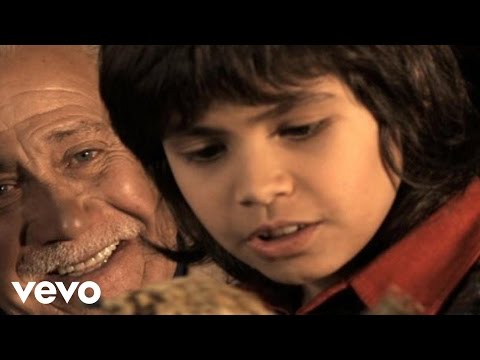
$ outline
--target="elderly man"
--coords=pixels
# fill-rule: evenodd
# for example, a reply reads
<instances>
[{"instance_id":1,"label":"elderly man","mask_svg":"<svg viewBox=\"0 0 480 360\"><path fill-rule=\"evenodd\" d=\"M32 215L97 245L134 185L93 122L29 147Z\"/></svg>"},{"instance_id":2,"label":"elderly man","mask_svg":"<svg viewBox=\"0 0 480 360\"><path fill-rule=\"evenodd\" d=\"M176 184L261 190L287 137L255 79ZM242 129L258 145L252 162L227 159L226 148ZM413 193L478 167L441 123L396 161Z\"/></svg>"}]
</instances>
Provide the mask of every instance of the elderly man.
<instances>
[{"instance_id":1,"label":"elderly man","mask_svg":"<svg viewBox=\"0 0 480 360\"><path fill-rule=\"evenodd\" d=\"M76 291L68 304L58 290L53 303L43 304L36 299L33 288L24 303L11 282L18 282L22 291L26 291L29 282L61 282L67 290L73 282L93 281L100 287L103 297L110 298L150 283L173 278L177 266L154 249L153 245L171 246L175 244L176 233L171 217L154 185L134 156L124 147L110 127L108 114L99 97L95 49L83 46L1 46L0 51L0 307L7 313L55 314L87 312L79 303Z\"/></svg>"}]
</instances>

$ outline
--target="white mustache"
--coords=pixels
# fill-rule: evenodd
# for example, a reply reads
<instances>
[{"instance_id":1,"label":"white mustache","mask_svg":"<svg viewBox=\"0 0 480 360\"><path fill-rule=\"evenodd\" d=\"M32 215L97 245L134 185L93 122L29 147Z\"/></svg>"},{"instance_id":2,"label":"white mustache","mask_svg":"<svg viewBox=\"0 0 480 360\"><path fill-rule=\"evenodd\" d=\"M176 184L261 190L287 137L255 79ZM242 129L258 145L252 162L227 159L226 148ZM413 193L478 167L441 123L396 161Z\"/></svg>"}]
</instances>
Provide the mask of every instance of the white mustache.
<instances>
[{"instance_id":1,"label":"white mustache","mask_svg":"<svg viewBox=\"0 0 480 360\"><path fill-rule=\"evenodd\" d=\"M104 223L97 227L89 229L78 238L70 240L62 241L58 242L38 248L28 249L26 251L17 267L17 273L21 278L28 279L35 276L48 274L61 266L66 266L76 264L86 260L108 246L116 242L137 237L141 235L145 228L143 224L130 218L125 218L114 223Z\"/></svg>"}]
</instances>

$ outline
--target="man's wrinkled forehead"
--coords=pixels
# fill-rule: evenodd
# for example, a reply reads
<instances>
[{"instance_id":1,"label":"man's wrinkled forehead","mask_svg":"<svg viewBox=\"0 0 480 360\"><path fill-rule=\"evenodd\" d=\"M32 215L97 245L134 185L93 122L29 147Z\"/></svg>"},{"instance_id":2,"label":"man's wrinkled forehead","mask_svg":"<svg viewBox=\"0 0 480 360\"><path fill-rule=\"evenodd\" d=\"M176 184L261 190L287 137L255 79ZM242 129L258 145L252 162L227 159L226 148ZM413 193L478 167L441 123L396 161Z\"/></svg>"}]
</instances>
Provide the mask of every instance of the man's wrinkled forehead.
<instances>
[{"instance_id":1,"label":"man's wrinkled forehead","mask_svg":"<svg viewBox=\"0 0 480 360\"><path fill-rule=\"evenodd\" d=\"M84 93L78 93L67 90L54 89L50 90L41 89L43 90L25 92L12 97L0 98L0 133L7 130L27 127L31 124L46 121L54 121L64 119L71 117L80 117L100 119L107 117L106 111L103 105L98 98L93 98L90 94Z\"/></svg>"},{"instance_id":2,"label":"man's wrinkled forehead","mask_svg":"<svg viewBox=\"0 0 480 360\"><path fill-rule=\"evenodd\" d=\"M58 112L57 116L62 116L62 112L69 106L78 107L77 112L102 112L103 108L98 91L98 79L96 65L82 51L78 51L74 48L48 47L33 47L31 48L23 48L11 56L0 58L0 131L6 130L35 117L46 117L49 113Z\"/></svg>"}]
</instances>

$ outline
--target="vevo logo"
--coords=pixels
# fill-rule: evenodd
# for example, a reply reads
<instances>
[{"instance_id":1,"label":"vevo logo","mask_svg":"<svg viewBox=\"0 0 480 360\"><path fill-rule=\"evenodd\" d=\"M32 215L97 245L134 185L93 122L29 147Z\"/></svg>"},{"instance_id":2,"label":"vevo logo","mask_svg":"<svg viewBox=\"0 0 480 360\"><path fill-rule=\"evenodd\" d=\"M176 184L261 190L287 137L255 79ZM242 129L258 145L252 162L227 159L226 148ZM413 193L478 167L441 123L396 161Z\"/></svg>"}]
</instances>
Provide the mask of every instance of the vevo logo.
<instances>
[{"instance_id":1,"label":"vevo logo","mask_svg":"<svg viewBox=\"0 0 480 360\"><path fill-rule=\"evenodd\" d=\"M94 281L86 281L79 286L79 282L72 282L67 290L62 282L55 282L56 286L67 304L78 286L78 296L84 304L92 304L98 301L101 295L101 289ZM34 295L37 301L43 304L50 304L55 300L57 292L55 287L50 281L41 281L35 288ZM11 282L21 300L24 304L27 299L36 283L37 282L29 282L24 290L19 282ZM89 288L93 290L93 294L90 298L86 294L86 289Z\"/></svg>"}]
</instances>

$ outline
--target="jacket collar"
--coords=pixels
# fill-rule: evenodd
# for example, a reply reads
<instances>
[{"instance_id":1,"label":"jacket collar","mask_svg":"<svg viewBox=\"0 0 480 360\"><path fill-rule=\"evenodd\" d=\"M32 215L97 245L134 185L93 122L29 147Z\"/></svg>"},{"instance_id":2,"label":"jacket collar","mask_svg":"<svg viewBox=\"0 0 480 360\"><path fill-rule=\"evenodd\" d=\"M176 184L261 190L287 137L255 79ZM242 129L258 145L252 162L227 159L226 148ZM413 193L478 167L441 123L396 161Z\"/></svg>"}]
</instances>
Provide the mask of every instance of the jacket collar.
<instances>
[{"instance_id":1,"label":"jacket collar","mask_svg":"<svg viewBox=\"0 0 480 360\"><path fill-rule=\"evenodd\" d=\"M373 309L392 288L406 295L417 305L420 312L426 314L434 314L438 312L448 297L473 265L479 260L480 253L480 181L477 179L461 194L453 198L423 223L361 270L345 281L317 295L312 301L301 308L297 313L302 314L307 313L317 307L337 293L350 286L369 309Z\"/></svg>"}]
</instances>

